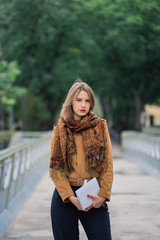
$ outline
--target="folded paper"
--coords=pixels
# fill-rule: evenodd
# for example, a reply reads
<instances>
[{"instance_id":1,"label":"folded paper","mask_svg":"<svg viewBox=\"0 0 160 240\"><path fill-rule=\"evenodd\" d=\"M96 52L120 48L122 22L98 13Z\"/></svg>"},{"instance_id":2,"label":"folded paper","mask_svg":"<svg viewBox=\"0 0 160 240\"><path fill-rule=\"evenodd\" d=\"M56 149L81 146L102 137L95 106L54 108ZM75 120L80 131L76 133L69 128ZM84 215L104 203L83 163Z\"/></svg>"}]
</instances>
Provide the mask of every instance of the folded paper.
<instances>
[{"instance_id":1,"label":"folded paper","mask_svg":"<svg viewBox=\"0 0 160 240\"><path fill-rule=\"evenodd\" d=\"M94 178L87 182L85 180L85 184L77 190L75 191L76 195L77 196L81 206L83 210L87 208L92 202L93 200L91 198L87 197L88 193L90 195L95 195L93 196L97 195L100 189L99 183L98 182L96 178L94 176Z\"/></svg>"}]
</instances>

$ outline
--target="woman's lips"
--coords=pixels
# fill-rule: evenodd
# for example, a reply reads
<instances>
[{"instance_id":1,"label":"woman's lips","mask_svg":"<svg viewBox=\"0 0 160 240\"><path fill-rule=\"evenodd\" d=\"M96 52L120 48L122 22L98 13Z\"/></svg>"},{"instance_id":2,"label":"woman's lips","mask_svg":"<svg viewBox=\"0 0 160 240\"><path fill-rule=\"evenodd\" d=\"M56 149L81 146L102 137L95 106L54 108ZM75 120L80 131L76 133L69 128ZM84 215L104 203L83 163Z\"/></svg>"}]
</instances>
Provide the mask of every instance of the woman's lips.
<instances>
[{"instance_id":1,"label":"woman's lips","mask_svg":"<svg viewBox=\"0 0 160 240\"><path fill-rule=\"evenodd\" d=\"M85 112L87 110L80 110L81 112Z\"/></svg>"}]
</instances>

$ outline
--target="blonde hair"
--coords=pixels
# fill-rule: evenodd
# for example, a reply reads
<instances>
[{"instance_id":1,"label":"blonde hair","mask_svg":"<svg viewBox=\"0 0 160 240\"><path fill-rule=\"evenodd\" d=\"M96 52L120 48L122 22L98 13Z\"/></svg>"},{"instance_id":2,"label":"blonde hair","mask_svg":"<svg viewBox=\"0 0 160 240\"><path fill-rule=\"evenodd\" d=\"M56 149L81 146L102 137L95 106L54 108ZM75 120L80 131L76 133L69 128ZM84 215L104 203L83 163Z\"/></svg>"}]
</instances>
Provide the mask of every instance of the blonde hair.
<instances>
[{"instance_id":1,"label":"blonde hair","mask_svg":"<svg viewBox=\"0 0 160 240\"><path fill-rule=\"evenodd\" d=\"M95 105L95 101L94 94L91 88L88 84L84 82L79 79L75 81L75 82L70 89L64 103L63 104L60 114L60 118L61 116L64 120L69 119L73 119L74 114L72 106L73 102L73 101L77 96L79 92L83 90L87 92L89 96L91 105L90 110L91 111L93 111Z\"/></svg>"}]
</instances>

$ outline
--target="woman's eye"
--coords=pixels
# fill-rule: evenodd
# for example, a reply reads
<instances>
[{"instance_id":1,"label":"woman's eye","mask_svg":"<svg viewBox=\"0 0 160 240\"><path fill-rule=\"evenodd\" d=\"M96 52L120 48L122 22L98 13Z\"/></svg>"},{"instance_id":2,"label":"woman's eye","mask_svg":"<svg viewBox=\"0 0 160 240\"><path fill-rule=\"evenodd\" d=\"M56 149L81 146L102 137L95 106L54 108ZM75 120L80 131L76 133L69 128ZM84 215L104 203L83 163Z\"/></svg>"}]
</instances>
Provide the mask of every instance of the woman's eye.
<instances>
[{"instance_id":1,"label":"woman's eye","mask_svg":"<svg viewBox=\"0 0 160 240\"><path fill-rule=\"evenodd\" d=\"M77 101L82 101L79 99L77 99Z\"/></svg>"},{"instance_id":2,"label":"woman's eye","mask_svg":"<svg viewBox=\"0 0 160 240\"><path fill-rule=\"evenodd\" d=\"M89 98L87 101L86 99L86 102L90 102Z\"/></svg>"}]
</instances>

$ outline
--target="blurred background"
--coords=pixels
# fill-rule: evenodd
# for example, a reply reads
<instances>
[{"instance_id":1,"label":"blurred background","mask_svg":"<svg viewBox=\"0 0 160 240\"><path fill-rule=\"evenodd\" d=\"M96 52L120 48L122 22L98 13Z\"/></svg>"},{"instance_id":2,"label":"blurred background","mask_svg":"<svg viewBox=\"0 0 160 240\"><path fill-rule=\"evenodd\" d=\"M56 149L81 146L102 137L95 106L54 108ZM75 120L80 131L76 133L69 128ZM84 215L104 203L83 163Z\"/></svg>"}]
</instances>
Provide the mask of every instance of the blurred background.
<instances>
[{"instance_id":1,"label":"blurred background","mask_svg":"<svg viewBox=\"0 0 160 240\"><path fill-rule=\"evenodd\" d=\"M23 176L25 166L29 170L31 154L36 155L39 147L44 150L49 145L52 129L59 117L59 113L69 89L75 80L79 78L88 83L92 88L96 97L96 103L95 112L98 116L107 120L112 141L118 145L122 144L126 154L146 160L145 154L147 154L148 164L160 170L159 163L154 159L160 159L160 25L160 0L154 0L77 0L11 0L0 0L0 151L0 189L4 193L3 202L0 212L7 206L18 190L23 188L23 184L30 175ZM24 143L31 139L41 139L45 138L43 148L40 142L32 143L32 146L24 148ZM23 150L17 150L17 148L12 149L12 154L4 151L23 141ZM26 166L24 158L20 155L26 156L27 161ZM142 152L137 155L132 155L137 151ZM35 152L29 149L35 147ZM23 178L17 181L17 176ZM16 185L10 186L14 181Z\"/></svg>"},{"instance_id":2,"label":"blurred background","mask_svg":"<svg viewBox=\"0 0 160 240\"><path fill-rule=\"evenodd\" d=\"M67 93L74 81L79 78L91 85L100 104L96 109L96 113L107 120L110 127L118 134L123 130L130 129L140 131L145 127L151 126L156 127L160 126L160 78L160 2L156 0L146 1L138 0L134 1L128 0L111 1L97 0L84 1L76 0L29 0L23 1L15 0L11 1L1 0L0 5L0 116L0 131L9 130L38 131L51 130L56 120Z\"/></svg>"}]
</instances>

